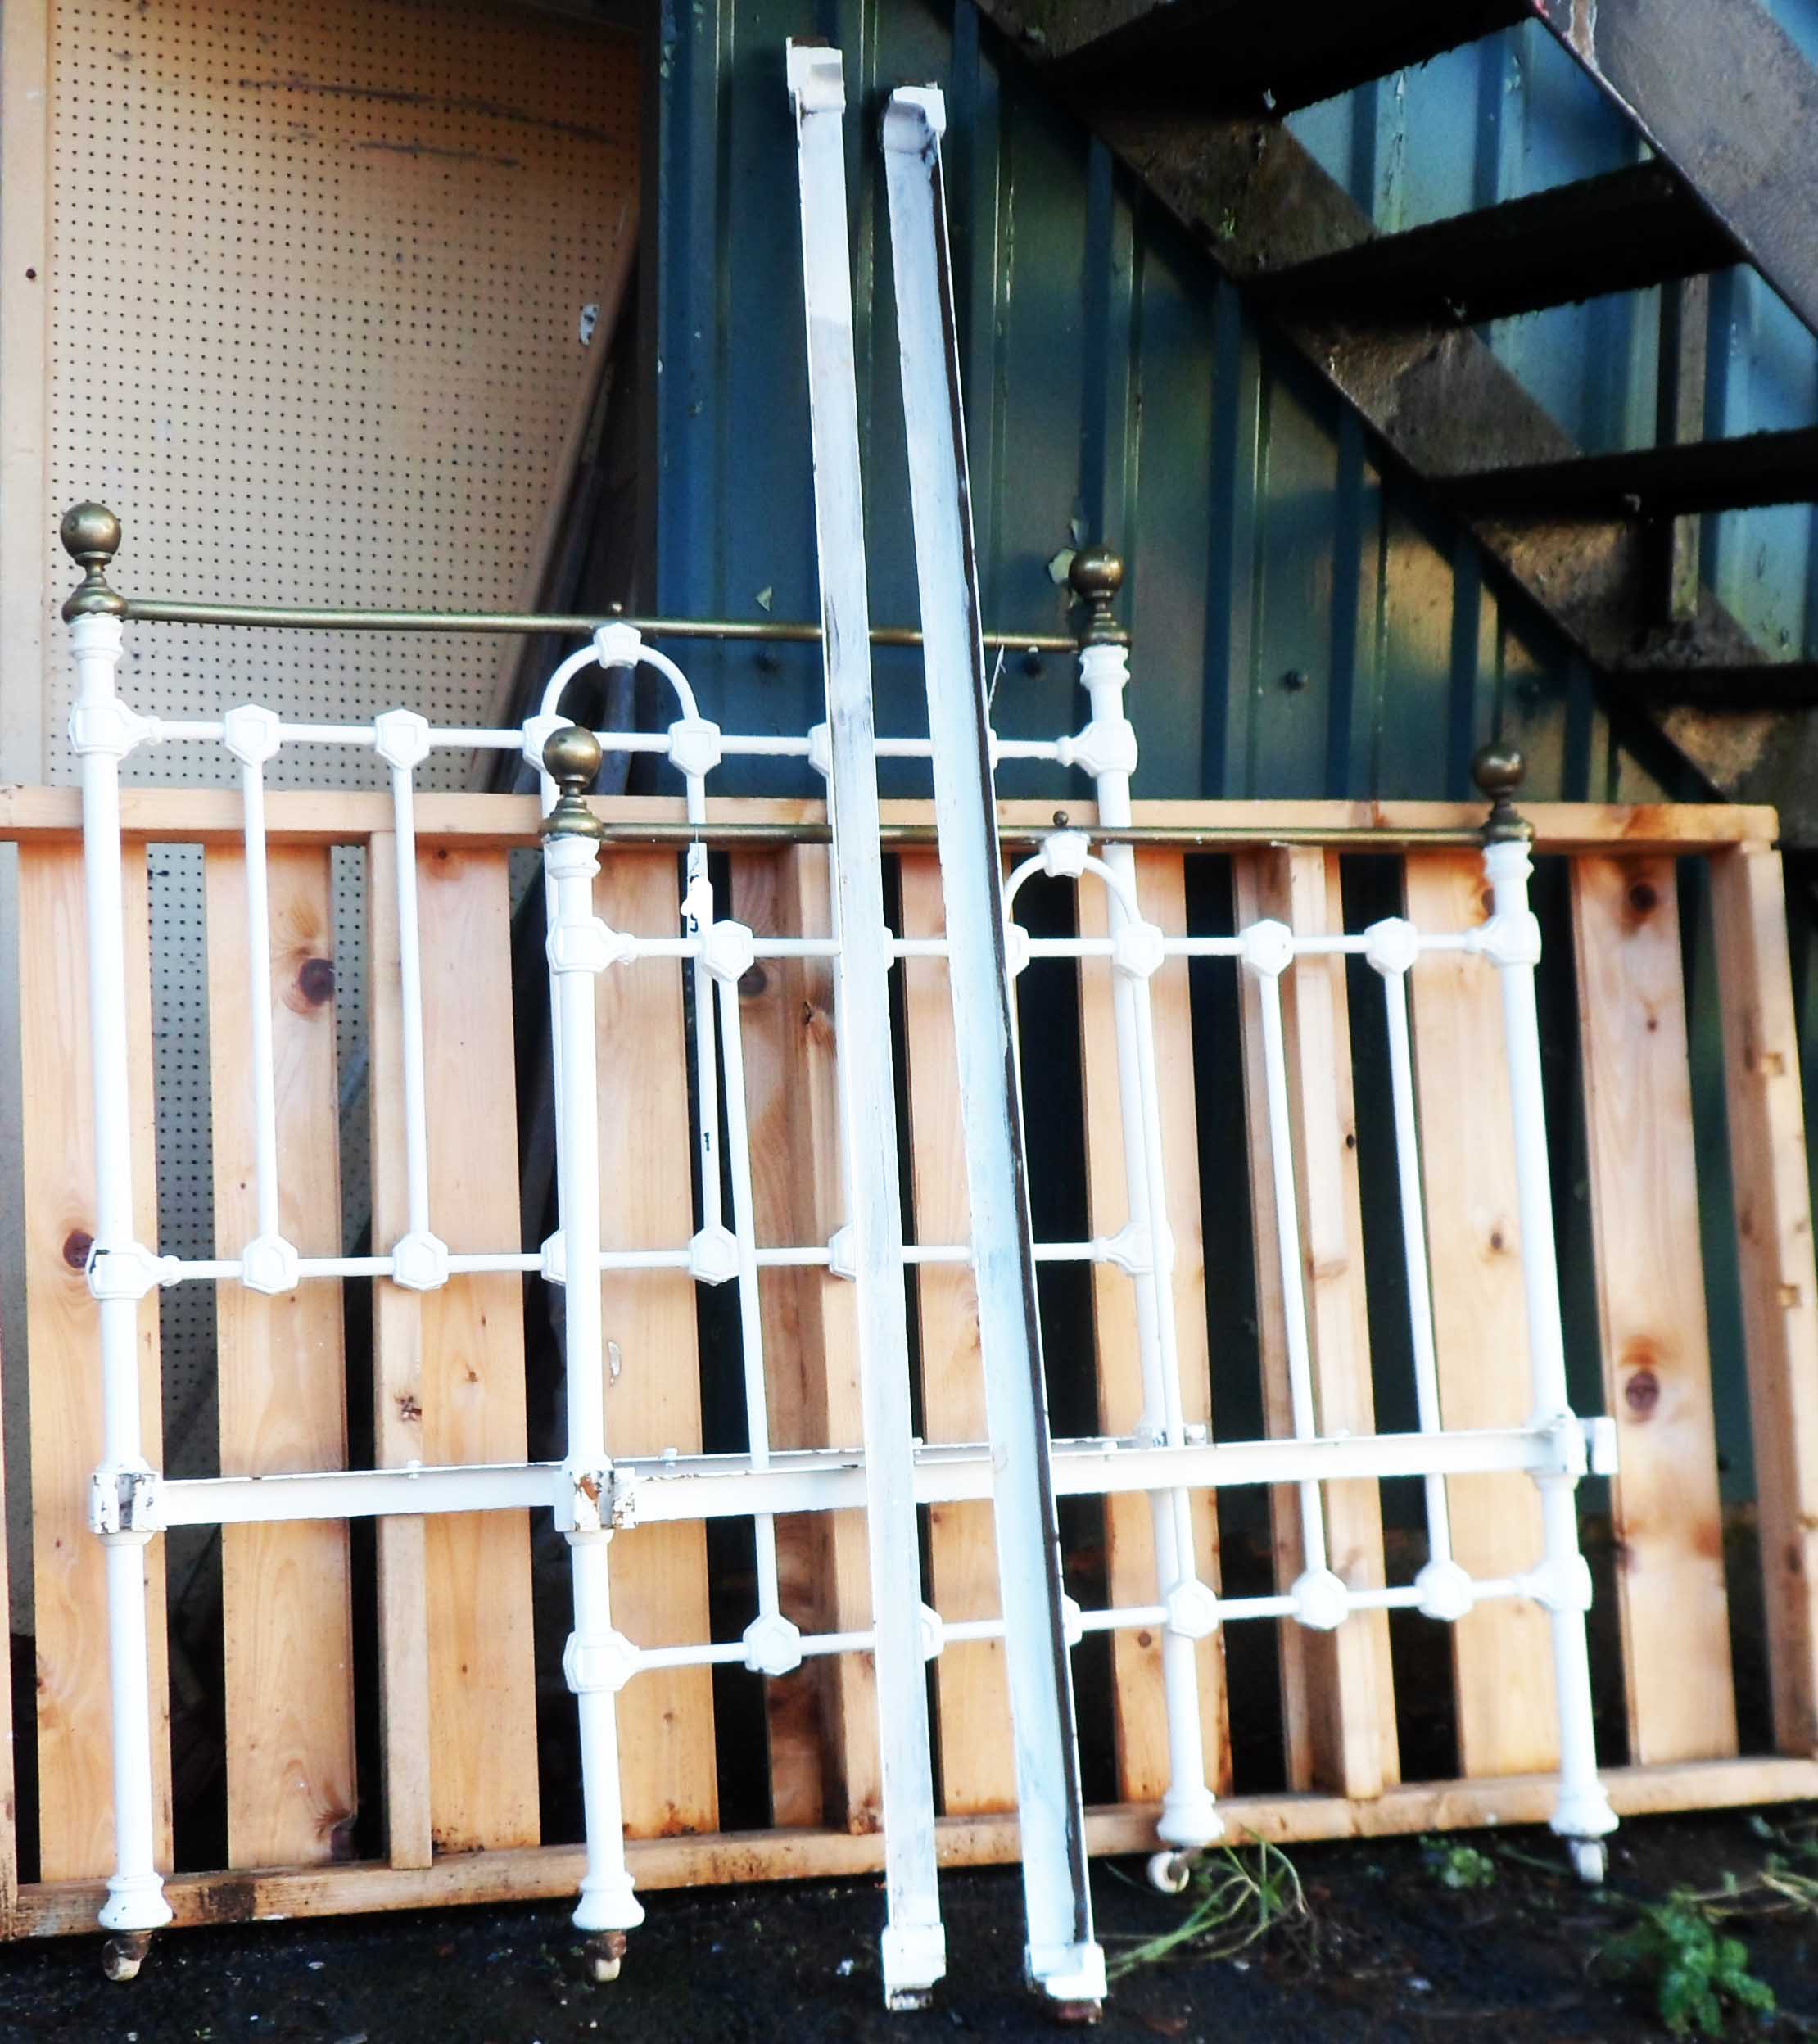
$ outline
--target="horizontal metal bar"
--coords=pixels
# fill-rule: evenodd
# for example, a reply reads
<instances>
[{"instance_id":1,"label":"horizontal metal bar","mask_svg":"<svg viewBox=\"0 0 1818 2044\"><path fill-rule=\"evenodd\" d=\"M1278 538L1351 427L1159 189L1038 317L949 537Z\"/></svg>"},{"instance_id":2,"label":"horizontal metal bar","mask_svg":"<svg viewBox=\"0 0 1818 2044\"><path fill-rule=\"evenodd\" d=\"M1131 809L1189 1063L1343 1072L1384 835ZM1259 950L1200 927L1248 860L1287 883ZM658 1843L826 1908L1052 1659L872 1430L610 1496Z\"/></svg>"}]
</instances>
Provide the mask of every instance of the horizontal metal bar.
<instances>
[{"instance_id":1,"label":"horizontal metal bar","mask_svg":"<svg viewBox=\"0 0 1818 2044\"><path fill-rule=\"evenodd\" d=\"M809 622L629 617L620 615L548 614L370 609L326 606L256 604L126 598L128 621L261 629L588 635L608 624L630 624L647 638L767 643L819 643L822 627ZM987 632L985 644L1010 650L1074 655L1079 642L1070 635L1037 632ZM922 632L912 627L873 627L870 639L877 646L916 648L922 644Z\"/></svg>"},{"instance_id":2,"label":"horizontal metal bar","mask_svg":"<svg viewBox=\"0 0 1818 2044\"><path fill-rule=\"evenodd\" d=\"M1553 1430L1510 1429L1162 1445L1106 1437L1056 1441L1053 1478L1059 1494L1092 1495L1414 1476L1547 1472L1560 1467L1570 1448ZM549 1506L555 1496L561 1464L539 1463L170 1480L157 1484L157 1522L166 1526L423 1514ZM864 1455L857 1449L774 1451L763 1469L741 1454L634 1457L615 1463L616 1474L629 1481L638 1523L865 1508ZM984 1445L924 1445L916 1449L916 1501L923 1506L990 1498L991 1457ZM1607 1467L1608 1422L1579 1421L1593 1466Z\"/></svg>"},{"instance_id":3,"label":"horizontal metal bar","mask_svg":"<svg viewBox=\"0 0 1818 2044\"><path fill-rule=\"evenodd\" d=\"M332 1472L164 1481L156 1486L156 1517L164 1527L405 1516L551 1506L561 1467L558 1463Z\"/></svg>"},{"instance_id":4,"label":"horizontal metal bar","mask_svg":"<svg viewBox=\"0 0 1818 2044\"><path fill-rule=\"evenodd\" d=\"M1243 825L1133 825L1115 828L1061 822L1042 825L999 822L999 843L1005 847L1038 847L1059 830L1084 830L1098 843L1219 851L1237 845L1313 845L1338 848L1349 844L1386 852L1401 848L1478 848L1481 832L1463 825L1401 828L1389 826L1277 827ZM605 843L684 847L698 840L721 847L830 843L830 830L825 822L606 822L602 828ZM933 825L885 823L880 839L887 849L935 845L936 834Z\"/></svg>"}]
</instances>

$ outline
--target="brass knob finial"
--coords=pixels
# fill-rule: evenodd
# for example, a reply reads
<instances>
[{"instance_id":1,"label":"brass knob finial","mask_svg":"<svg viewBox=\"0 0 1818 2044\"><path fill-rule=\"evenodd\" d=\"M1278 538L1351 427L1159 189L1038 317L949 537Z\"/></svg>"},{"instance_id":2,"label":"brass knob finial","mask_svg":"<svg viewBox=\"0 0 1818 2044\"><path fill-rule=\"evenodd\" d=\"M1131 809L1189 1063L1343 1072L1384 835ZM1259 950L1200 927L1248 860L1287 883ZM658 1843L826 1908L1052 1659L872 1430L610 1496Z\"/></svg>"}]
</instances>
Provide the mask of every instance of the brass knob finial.
<instances>
[{"instance_id":1,"label":"brass knob finial","mask_svg":"<svg viewBox=\"0 0 1818 2044\"><path fill-rule=\"evenodd\" d=\"M105 571L121 544L121 527L116 516L106 506L87 500L71 508L61 521L60 536L66 551L85 571L83 581L64 604L61 613L66 622L84 614L125 615L126 601L108 586Z\"/></svg>"},{"instance_id":2,"label":"brass knob finial","mask_svg":"<svg viewBox=\"0 0 1818 2044\"><path fill-rule=\"evenodd\" d=\"M1125 565L1121 557L1106 549L1097 548L1077 551L1069 568L1069 581L1074 592L1088 607L1083 637L1085 644L1128 644L1128 635L1114 617L1112 606L1125 578Z\"/></svg>"},{"instance_id":3,"label":"brass knob finial","mask_svg":"<svg viewBox=\"0 0 1818 2044\"><path fill-rule=\"evenodd\" d=\"M1517 812L1513 798L1525 774L1525 760L1520 750L1511 744L1493 742L1481 748L1472 759L1472 776L1476 786L1490 801L1491 807L1483 830L1486 842L1531 836L1531 826Z\"/></svg>"},{"instance_id":4,"label":"brass knob finial","mask_svg":"<svg viewBox=\"0 0 1818 2044\"><path fill-rule=\"evenodd\" d=\"M603 755L599 743L590 729L571 724L554 732L542 746L542 764L559 786L559 799L541 826L543 836L579 836L600 839L604 829L587 807L584 795L599 772Z\"/></svg>"}]
</instances>

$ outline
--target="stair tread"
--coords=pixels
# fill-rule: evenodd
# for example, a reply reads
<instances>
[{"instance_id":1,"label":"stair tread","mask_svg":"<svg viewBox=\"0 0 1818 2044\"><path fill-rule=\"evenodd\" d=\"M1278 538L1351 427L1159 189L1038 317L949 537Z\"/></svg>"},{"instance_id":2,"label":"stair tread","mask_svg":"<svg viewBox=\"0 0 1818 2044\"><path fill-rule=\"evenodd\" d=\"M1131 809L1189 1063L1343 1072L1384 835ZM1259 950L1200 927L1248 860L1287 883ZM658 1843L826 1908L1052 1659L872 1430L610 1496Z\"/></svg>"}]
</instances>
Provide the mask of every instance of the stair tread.
<instances>
[{"instance_id":1,"label":"stair tread","mask_svg":"<svg viewBox=\"0 0 1818 2044\"><path fill-rule=\"evenodd\" d=\"M1451 508L1467 515L1546 513L1666 517L1786 504L1818 502L1818 427L1802 427L1499 469L1433 479L1434 487Z\"/></svg>"},{"instance_id":2,"label":"stair tread","mask_svg":"<svg viewBox=\"0 0 1818 2044\"><path fill-rule=\"evenodd\" d=\"M1274 310L1354 320L1423 320L1444 327L1464 326L1709 271L1738 260L1737 249L1665 165L1648 161L1391 235L1255 278L1251 286L1258 301Z\"/></svg>"},{"instance_id":3,"label":"stair tread","mask_svg":"<svg viewBox=\"0 0 1818 2044\"><path fill-rule=\"evenodd\" d=\"M1103 0L1097 6L1071 0L1026 1L1017 11L1033 34L1030 54L1065 67L1071 79L1110 89L1192 101L1214 114L1282 113L1336 95L1368 80L1422 61L1522 19L1530 11L1526 0L1300 0L1259 8L1253 0Z\"/></svg>"}]
</instances>

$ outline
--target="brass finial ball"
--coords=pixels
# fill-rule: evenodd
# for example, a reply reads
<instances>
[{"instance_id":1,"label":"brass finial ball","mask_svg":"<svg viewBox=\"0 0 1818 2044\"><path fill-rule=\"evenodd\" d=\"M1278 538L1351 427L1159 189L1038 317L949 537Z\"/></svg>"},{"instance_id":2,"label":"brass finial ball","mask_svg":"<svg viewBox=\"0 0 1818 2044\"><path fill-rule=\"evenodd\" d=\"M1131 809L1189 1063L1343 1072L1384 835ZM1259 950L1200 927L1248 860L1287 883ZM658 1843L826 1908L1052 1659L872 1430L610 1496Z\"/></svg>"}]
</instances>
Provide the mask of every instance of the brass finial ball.
<instances>
[{"instance_id":1,"label":"brass finial ball","mask_svg":"<svg viewBox=\"0 0 1818 2044\"><path fill-rule=\"evenodd\" d=\"M1480 748L1472 758L1472 772L1474 783L1483 794L1495 802L1511 798L1522 780L1525 771L1525 759L1518 748L1505 744L1491 743Z\"/></svg>"},{"instance_id":2,"label":"brass finial ball","mask_svg":"<svg viewBox=\"0 0 1818 2044\"><path fill-rule=\"evenodd\" d=\"M120 521L110 509L98 503L85 501L66 511L59 530L62 545L72 558L87 568L103 568L117 553L122 537Z\"/></svg>"},{"instance_id":3,"label":"brass finial ball","mask_svg":"<svg viewBox=\"0 0 1818 2044\"><path fill-rule=\"evenodd\" d=\"M581 794L590 786L599 771L603 757L602 748L592 731L580 725L570 725L553 733L543 745L541 759L546 771L565 793Z\"/></svg>"},{"instance_id":4,"label":"brass finial ball","mask_svg":"<svg viewBox=\"0 0 1818 2044\"><path fill-rule=\"evenodd\" d=\"M1115 599L1124 582L1126 570L1121 557L1103 548L1077 551L1069 568L1069 581L1076 595L1088 604L1108 604Z\"/></svg>"}]
</instances>

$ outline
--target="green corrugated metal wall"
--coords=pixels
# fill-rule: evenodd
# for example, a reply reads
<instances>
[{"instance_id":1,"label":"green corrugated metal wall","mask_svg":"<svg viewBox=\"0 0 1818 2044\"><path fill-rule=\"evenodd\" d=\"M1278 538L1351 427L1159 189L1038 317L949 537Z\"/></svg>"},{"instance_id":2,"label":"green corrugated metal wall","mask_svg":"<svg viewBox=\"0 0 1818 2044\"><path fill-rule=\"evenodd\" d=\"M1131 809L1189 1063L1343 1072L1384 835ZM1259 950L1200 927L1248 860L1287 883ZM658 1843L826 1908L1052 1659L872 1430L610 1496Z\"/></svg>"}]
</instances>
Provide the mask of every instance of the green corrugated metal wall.
<instances>
[{"instance_id":1,"label":"green corrugated metal wall","mask_svg":"<svg viewBox=\"0 0 1818 2044\"><path fill-rule=\"evenodd\" d=\"M1459 797L1474 746L1499 731L1527 752L1535 797L1625 800L1693 792L1662 757L1610 728L1585 667L1522 599L1486 584L1475 546L1401 482L1379 474L1355 422L1260 333L1209 260L995 39L970 4L782 5L776 0L666 0L660 38L655 288L649 319L657 355L653 607L669 614L808 617L816 613L791 126L782 78L785 38L819 35L845 49L873 617L913 622L916 600L875 128L883 96L898 82L934 79L949 97L947 169L973 479L988 622L1004 630L1064 626L1067 605L1048 563L1078 541L1107 540L1126 554L1141 795ZM1296 117L1304 139L1386 225L1409 224L1626 161L1631 145L1545 38L1518 33ZM1590 445L1627 445L1652 422L1652 307L1644 293L1497 328L1493 344ZM1707 943L1697 911L1687 916L1711 1291L1727 1486L1745 1493L1748 1461ZM1570 964L1554 943L1549 1053L1565 1268L1586 1404L1598 1400L1580 1133L1574 1124ZM812 649L701 650L689 654L708 712L745 729L800 730L821 684ZM1078 721L1072 662L1012 658L1000 678L997 717L1006 735L1051 735ZM913 658L879 658L880 730L923 730ZM1006 794L1053 787L1052 776L1006 770ZM1804 553L1789 542L1773 572L1803 586ZM1717 294L1726 319L1752 280Z\"/></svg>"},{"instance_id":2,"label":"green corrugated metal wall","mask_svg":"<svg viewBox=\"0 0 1818 2044\"><path fill-rule=\"evenodd\" d=\"M761 0L706 0L665 13L658 192L656 603L672 613L812 616L816 609L789 119L781 78L785 37L819 33L848 52L862 382L875 616L912 618L914 595L875 129L881 94L903 79L938 79L950 97L949 179L970 447L988 617L996 626L1053 629L1065 612L1047 564L1079 536L1112 540L1128 556L1142 792L1153 795L1462 794L1471 749L1499 725L1531 754L1536 794L1628 797L1655 785L1612 741L1582 668L1526 607L1483 586L1475 549L1372 465L1359 432L1310 379L1267 348L1213 267L1014 59L1000 61L971 5L804 7ZM708 694L726 712L796 727L816 681L812 658L742 651L702 669ZM1006 731L1052 731L1072 716L1066 662L1011 665L998 696ZM884 727L914 724L913 670L906 660L880 672Z\"/></svg>"}]
</instances>

